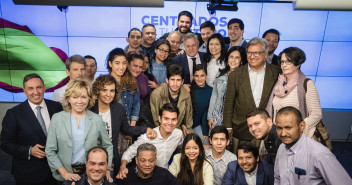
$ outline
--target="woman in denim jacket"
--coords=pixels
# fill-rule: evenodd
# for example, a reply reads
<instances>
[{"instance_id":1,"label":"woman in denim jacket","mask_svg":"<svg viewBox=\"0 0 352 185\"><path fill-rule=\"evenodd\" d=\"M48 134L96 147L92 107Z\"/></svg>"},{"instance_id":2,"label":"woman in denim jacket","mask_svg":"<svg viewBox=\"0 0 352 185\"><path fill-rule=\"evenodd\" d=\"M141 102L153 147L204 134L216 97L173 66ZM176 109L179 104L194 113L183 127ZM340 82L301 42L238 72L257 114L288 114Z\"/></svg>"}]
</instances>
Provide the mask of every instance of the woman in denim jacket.
<instances>
[{"instance_id":1,"label":"woman in denim jacket","mask_svg":"<svg viewBox=\"0 0 352 185\"><path fill-rule=\"evenodd\" d=\"M135 126L137 121L139 117L140 105L140 101L139 99L140 95L138 89L138 85L136 80L127 68L128 64L125 52L120 48L115 48L108 54L107 63L107 69L109 70L109 74L115 78L118 83L116 89L119 94L120 99L117 101L122 104L127 114L127 119L131 126ZM121 140L120 150L121 154L127 149L128 145L132 141L130 136L127 137L123 137L127 140L125 142L123 138Z\"/></svg>"},{"instance_id":2,"label":"woman in denim jacket","mask_svg":"<svg viewBox=\"0 0 352 185\"><path fill-rule=\"evenodd\" d=\"M214 126L218 126L223 124L223 103L224 103L227 86L228 75L238 67L243 64L246 63L247 59L246 55L245 50L244 48L237 46L233 46L235 47L231 47L227 53L226 59L225 61L226 67L218 72L216 76L217 76L215 80L213 89L210 101L208 112L208 122L209 128L213 128Z\"/></svg>"}]
</instances>

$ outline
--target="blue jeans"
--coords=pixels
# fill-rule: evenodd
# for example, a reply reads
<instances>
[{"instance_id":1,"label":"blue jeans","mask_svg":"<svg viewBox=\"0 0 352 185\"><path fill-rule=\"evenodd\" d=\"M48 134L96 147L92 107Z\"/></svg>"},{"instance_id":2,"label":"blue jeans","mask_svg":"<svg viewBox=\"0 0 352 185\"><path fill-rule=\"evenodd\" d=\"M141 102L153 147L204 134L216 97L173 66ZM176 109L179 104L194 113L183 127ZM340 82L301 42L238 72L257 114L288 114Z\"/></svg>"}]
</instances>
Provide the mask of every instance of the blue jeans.
<instances>
[{"instance_id":1,"label":"blue jeans","mask_svg":"<svg viewBox=\"0 0 352 185\"><path fill-rule=\"evenodd\" d=\"M204 134L203 136L201 125L196 126L194 129L193 127L193 132L198 135L201 139L203 142L203 146L204 145L210 145L209 141L208 140L204 140L204 142L203 139Z\"/></svg>"}]
</instances>

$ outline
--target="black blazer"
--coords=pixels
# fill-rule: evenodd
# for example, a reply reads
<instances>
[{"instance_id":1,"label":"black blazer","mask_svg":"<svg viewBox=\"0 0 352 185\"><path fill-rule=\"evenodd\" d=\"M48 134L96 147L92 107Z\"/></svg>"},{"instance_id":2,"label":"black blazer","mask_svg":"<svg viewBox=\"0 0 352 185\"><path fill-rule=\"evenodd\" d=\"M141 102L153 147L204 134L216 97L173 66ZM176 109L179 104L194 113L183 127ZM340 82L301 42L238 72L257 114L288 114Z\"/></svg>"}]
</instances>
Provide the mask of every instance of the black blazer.
<instances>
[{"instance_id":1,"label":"black blazer","mask_svg":"<svg viewBox=\"0 0 352 185\"><path fill-rule=\"evenodd\" d=\"M115 166L114 173L119 173L115 169L120 167L121 157L118 152L118 140L120 132L121 132L126 135L140 135L145 133L147 129L147 127L139 126L130 126L127 119L127 114L123 106L115 100L111 102L110 107L111 118L112 142L113 146L114 166ZM91 109L91 111L97 114L99 114L99 109L97 100L95 104Z\"/></svg>"},{"instance_id":2,"label":"black blazer","mask_svg":"<svg viewBox=\"0 0 352 185\"><path fill-rule=\"evenodd\" d=\"M1 142L1 148L13 157L12 171L16 182L31 183L37 183L42 182L46 179L48 175L51 175L50 169L46 158L38 159L32 156L28 161L29 148L39 144L45 147L46 141L46 137L36 117L27 100L26 101L8 110L2 122ZM62 111L62 106L60 103L53 101L44 99L49 113L50 118L56 113Z\"/></svg>"},{"instance_id":3,"label":"black blazer","mask_svg":"<svg viewBox=\"0 0 352 185\"><path fill-rule=\"evenodd\" d=\"M281 68L281 65L279 63L279 57L278 56L274 54L272 59L272 63L271 64L275 65Z\"/></svg>"},{"instance_id":4,"label":"black blazer","mask_svg":"<svg viewBox=\"0 0 352 185\"><path fill-rule=\"evenodd\" d=\"M191 83L190 78L190 70L189 68L187 56L185 52L183 53L185 54L175 56L172 60L171 64L176 64L180 66L184 69L184 74L183 78L184 80L184 84L189 84ZM202 52L198 52L201 62L201 63L206 69L207 64L204 57L204 53Z\"/></svg>"}]
</instances>

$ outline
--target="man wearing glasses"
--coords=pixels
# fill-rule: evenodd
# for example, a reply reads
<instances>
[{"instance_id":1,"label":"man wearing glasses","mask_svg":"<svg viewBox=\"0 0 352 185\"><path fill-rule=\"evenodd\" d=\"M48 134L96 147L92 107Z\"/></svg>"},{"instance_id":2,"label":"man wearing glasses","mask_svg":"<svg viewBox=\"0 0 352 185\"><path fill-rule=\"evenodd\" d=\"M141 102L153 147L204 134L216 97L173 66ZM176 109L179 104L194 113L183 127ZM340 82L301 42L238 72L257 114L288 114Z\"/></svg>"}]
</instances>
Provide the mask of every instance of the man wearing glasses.
<instances>
[{"instance_id":1,"label":"man wearing glasses","mask_svg":"<svg viewBox=\"0 0 352 185\"><path fill-rule=\"evenodd\" d=\"M184 80L184 84L189 84L192 82L193 78L193 69L197 64L201 64L206 67L206 63L204 57L204 53L200 52L198 52L199 48L199 44L198 37L195 33L189 33L185 36L184 41L184 45L185 51L182 55L178 55L172 59L172 63L181 66L184 70L183 78Z\"/></svg>"},{"instance_id":2,"label":"man wearing glasses","mask_svg":"<svg viewBox=\"0 0 352 185\"><path fill-rule=\"evenodd\" d=\"M248 42L247 49L247 56L248 64L240 67L229 75L225 102L224 103L223 121L226 128L228 128L230 135L233 134L233 147L234 151L237 151L237 146L246 141L259 145L255 138L250 134L247 123L246 116L250 111L256 108L260 108L265 109L272 89L277 80L280 70L278 67L267 63L264 61L268 54L268 45L265 39L255 37Z\"/></svg>"}]
</instances>

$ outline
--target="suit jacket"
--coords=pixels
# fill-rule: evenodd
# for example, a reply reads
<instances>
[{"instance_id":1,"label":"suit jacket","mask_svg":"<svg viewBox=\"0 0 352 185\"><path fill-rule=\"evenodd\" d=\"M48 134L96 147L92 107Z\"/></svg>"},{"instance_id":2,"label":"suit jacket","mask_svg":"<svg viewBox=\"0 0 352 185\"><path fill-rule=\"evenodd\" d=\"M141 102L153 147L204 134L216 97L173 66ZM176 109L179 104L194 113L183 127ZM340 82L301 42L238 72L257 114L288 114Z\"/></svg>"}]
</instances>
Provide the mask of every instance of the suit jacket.
<instances>
[{"instance_id":1,"label":"suit jacket","mask_svg":"<svg viewBox=\"0 0 352 185\"><path fill-rule=\"evenodd\" d=\"M252 93L249 75L248 69L249 65L245 65L236 69L229 75L226 96L224 104L224 108L223 117L224 126L228 128L233 128L233 136L241 140L247 141L251 141L253 137L249 132L249 131L246 119L246 115L251 111L256 108L256 105ZM270 64L266 64L266 69L265 74L262 94L260 103L259 108L265 109L269 99L273 87L276 83L280 70L278 67Z\"/></svg>"},{"instance_id":2,"label":"suit jacket","mask_svg":"<svg viewBox=\"0 0 352 185\"><path fill-rule=\"evenodd\" d=\"M118 144L119 144L118 140L120 132L121 132L126 135L140 135L145 133L147 129L147 127L139 126L131 126L128 124L126 111L125 110L123 106L115 100L110 103L110 107L112 136L113 151L114 161L114 165L115 169L120 167L121 157L119 154L118 149ZM99 110L98 103L97 100L95 104L91 109L94 113L99 114ZM118 170L114 170L115 173L118 173Z\"/></svg>"},{"instance_id":3,"label":"suit jacket","mask_svg":"<svg viewBox=\"0 0 352 185\"><path fill-rule=\"evenodd\" d=\"M222 184L223 185L246 185L248 184L245 178L245 173L240 167L237 160L229 163L226 171L223 177ZM274 183L274 166L264 161L260 161L258 164L256 183L258 185L273 185Z\"/></svg>"},{"instance_id":4,"label":"suit jacket","mask_svg":"<svg viewBox=\"0 0 352 185\"><path fill-rule=\"evenodd\" d=\"M185 54L175 56L172 60L171 64L176 64L180 66L184 69L184 74L183 78L184 80L184 84L189 84L191 83L190 78L190 71L188 63L188 61L186 53L183 53ZM206 68L207 64L204 57L204 53L198 51L200 59L202 65Z\"/></svg>"},{"instance_id":5,"label":"suit jacket","mask_svg":"<svg viewBox=\"0 0 352 185\"><path fill-rule=\"evenodd\" d=\"M12 169L16 182L31 183L38 183L44 181L50 173L50 169L46 158L38 159L32 156L29 157L29 148L38 144L45 146L47 139L37 118L30 106L27 99L26 101L8 110L2 122L1 142L1 148L13 157L12 165ZM62 106L60 103L53 101L44 99L46 105L51 119L53 114L62 110Z\"/></svg>"},{"instance_id":6,"label":"suit jacket","mask_svg":"<svg viewBox=\"0 0 352 185\"><path fill-rule=\"evenodd\" d=\"M75 185L90 185L90 184L87 179L87 175L85 171L81 176L81 179L80 180L75 182ZM116 185L115 183L111 183L105 178L107 177L104 177L102 185ZM62 184L65 185L72 185L72 181L66 181Z\"/></svg>"},{"instance_id":7,"label":"suit jacket","mask_svg":"<svg viewBox=\"0 0 352 185\"><path fill-rule=\"evenodd\" d=\"M45 150L50 168L53 173L53 177L57 180L64 181L62 177L57 171L60 167L64 167L68 172L72 173L71 161L72 155L72 135L71 120L71 116L70 112L61 111L61 112L54 114L49 128L46 146ZM102 143L100 145L106 149L109 155L109 166L111 166L113 154L113 147L107 132L106 129L105 124L100 116L88 110L87 110L84 135L85 133L85 150L86 152L93 147L98 145L98 143Z\"/></svg>"},{"instance_id":8,"label":"suit jacket","mask_svg":"<svg viewBox=\"0 0 352 185\"><path fill-rule=\"evenodd\" d=\"M279 63L279 57L278 56L274 54L272 59L272 63L270 63L281 68L281 65Z\"/></svg>"}]
</instances>

